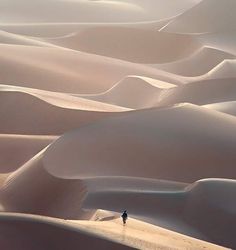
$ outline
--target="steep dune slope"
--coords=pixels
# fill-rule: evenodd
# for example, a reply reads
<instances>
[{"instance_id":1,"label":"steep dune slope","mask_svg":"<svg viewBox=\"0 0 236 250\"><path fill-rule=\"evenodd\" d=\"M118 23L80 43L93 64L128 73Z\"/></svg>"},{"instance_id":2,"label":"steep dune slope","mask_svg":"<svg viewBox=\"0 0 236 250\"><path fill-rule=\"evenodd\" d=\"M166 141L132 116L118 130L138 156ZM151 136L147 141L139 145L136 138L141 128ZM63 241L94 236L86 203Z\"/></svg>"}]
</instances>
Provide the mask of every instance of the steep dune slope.
<instances>
[{"instance_id":1,"label":"steep dune slope","mask_svg":"<svg viewBox=\"0 0 236 250\"><path fill-rule=\"evenodd\" d=\"M167 82L164 82L150 78L138 76L128 76L123 79L116 84L110 89L103 93L96 95L88 95L82 96L85 98L105 103L107 103L124 107L136 109L140 109L152 107L152 106L157 104L159 99L163 93L171 89L176 87L176 85L171 84Z\"/></svg>"},{"instance_id":2,"label":"steep dune slope","mask_svg":"<svg viewBox=\"0 0 236 250\"><path fill-rule=\"evenodd\" d=\"M195 6L172 21L165 27L161 30L166 32L183 33L193 34L206 33L212 33L222 31L234 31L234 24L236 19L234 13L235 8L236 10L236 4L234 0L221 1L209 0L202 0L199 4Z\"/></svg>"},{"instance_id":3,"label":"steep dune slope","mask_svg":"<svg viewBox=\"0 0 236 250\"><path fill-rule=\"evenodd\" d=\"M164 109L153 109L135 112L115 118L107 119L101 122L92 124L67 134L63 136L52 145L46 152L44 159L45 166L50 173L61 178L82 178L100 176L129 176L165 179L180 181L191 182L201 178L212 177L232 178L236 173L234 168L235 162L235 158L234 149L236 141L234 137L235 125L236 121L234 117L204 108L202 108L192 105L183 105L183 106Z\"/></svg>"},{"instance_id":4,"label":"steep dune slope","mask_svg":"<svg viewBox=\"0 0 236 250\"><path fill-rule=\"evenodd\" d=\"M236 101L232 101L230 102L226 102L216 103L205 105L204 106L204 107L215 110L225 113L236 116Z\"/></svg>"},{"instance_id":5,"label":"steep dune slope","mask_svg":"<svg viewBox=\"0 0 236 250\"><path fill-rule=\"evenodd\" d=\"M36 154L51 143L58 137L54 136L47 136L21 135L1 134L0 137L0 173L6 173L11 172L15 170L29 160Z\"/></svg>"},{"instance_id":6,"label":"steep dune slope","mask_svg":"<svg viewBox=\"0 0 236 250\"><path fill-rule=\"evenodd\" d=\"M170 82L179 82L178 78L175 75L166 73L146 66L122 61L115 59L79 52L64 50L59 50L51 48L46 48L27 46L0 45L1 66L0 71L0 81L5 84L23 86L23 87L36 88L53 91L75 93L81 94L86 93L98 93L106 90L113 86L113 84L128 75L141 75L151 77Z\"/></svg>"},{"instance_id":7,"label":"steep dune slope","mask_svg":"<svg viewBox=\"0 0 236 250\"><path fill-rule=\"evenodd\" d=\"M53 22L51 23L62 22L99 22L133 22L163 19L178 15L196 4L200 0L176 0L174 3L170 0L152 0L140 1L126 0L119 1L115 0L105 1L85 1L81 0L73 1L65 1L67 0L55 1L51 0L47 1L37 1L33 2L28 0L10 2L6 0L1 0L1 8L2 22L9 23L20 23L25 22L30 23Z\"/></svg>"},{"instance_id":8,"label":"steep dune slope","mask_svg":"<svg viewBox=\"0 0 236 250\"><path fill-rule=\"evenodd\" d=\"M160 226L167 228L189 235L235 249L236 242L233 236L235 229L235 202L233 198L236 191L235 187L236 183L234 180L214 179L205 179L192 184L184 188L180 186L178 188L167 182L166 185L169 185L169 188L164 188L156 182L156 187L149 188L149 192L143 188L143 192L136 189L126 189L126 191L120 189L118 183L110 182L110 190L100 190L101 186L104 186L104 180L96 182L98 189L96 193L95 189L90 190L84 202L84 207L91 209L97 207L114 211L120 211L124 207L134 216L145 220ZM88 183L88 187L95 181L90 179ZM95 217L99 220L99 216Z\"/></svg>"},{"instance_id":9,"label":"steep dune slope","mask_svg":"<svg viewBox=\"0 0 236 250\"><path fill-rule=\"evenodd\" d=\"M166 105L172 105L178 103L186 102L193 103L198 105L209 104L219 102L233 101L236 100L235 88L236 88L235 82L235 78L231 78L225 79L216 79L202 80L183 85L177 88L170 90L164 95L162 96L162 100L160 100L159 105L165 106Z\"/></svg>"},{"instance_id":10,"label":"steep dune slope","mask_svg":"<svg viewBox=\"0 0 236 250\"><path fill-rule=\"evenodd\" d=\"M44 169L42 163L43 152L41 152L8 177L1 189L0 197L1 203L1 211L16 212L44 215L53 217L68 218L78 218L81 213L81 203L86 194L86 188L80 180L65 180L53 177Z\"/></svg>"},{"instance_id":11,"label":"steep dune slope","mask_svg":"<svg viewBox=\"0 0 236 250\"><path fill-rule=\"evenodd\" d=\"M236 57L235 0L40 0L0 0L0 250L35 250L114 249L173 250L236 249L236 204L235 200L236 190ZM128 213L128 223L123 227L120 215L126 209Z\"/></svg>"},{"instance_id":12,"label":"steep dune slope","mask_svg":"<svg viewBox=\"0 0 236 250\"><path fill-rule=\"evenodd\" d=\"M88 232L82 228L74 226L59 220L37 216L17 214L0 214L1 225L0 226L1 234L0 238L1 244L5 249L18 250L27 250L32 249L39 250L48 248L61 250L66 249L93 249L130 250L135 248L133 248L104 237ZM11 241L7 236L11 234Z\"/></svg>"},{"instance_id":13,"label":"steep dune slope","mask_svg":"<svg viewBox=\"0 0 236 250\"><path fill-rule=\"evenodd\" d=\"M164 70L175 74L192 77L197 76L204 75L226 59L235 59L235 56L231 54L213 48L203 47L197 51L197 52L182 60L175 62L164 64L155 65L156 68Z\"/></svg>"},{"instance_id":14,"label":"steep dune slope","mask_svg":"<svg viewBox=\"0 0 236 250\"><path fill-rule=\"evenodd\" d=\"M77 50L100 55L117 58L137 63L163 63L178 60L190 55L201 46L194 37L187 35L182 35L159 32L156 30L151 30L134 28L114 27L97 27L85 30L76 34L62 38L46 39L45 42Z\"/></svg>"},{"instance_id":15,"label":"steep dune slope","mask_svg":"<svg viewBox=\"0 0 236 250\"><path fill-rule=\"evenodd\" d=\"M32 95L29 93L9 91L0 91L0 111L1 117L4 117L0 124L0 132L8 134L11 133L15 134L54 135L59 135L69 130L74 129L91 122L106 117L114 115L119 115L119 111L125 110L103 104L99 105L98 105L94 111L92 108L95 103L88 101L81 102L81 108L76 107L76 103L72 109L70 108L61 107L69 104L67 102L63 103L63 99L54 100L54 103L60 102L61 106L56 106ZM108 107L108 109L103 109L104 107ZM48 98L50 101L50 95Z\"/></svg>"}]
</instances>

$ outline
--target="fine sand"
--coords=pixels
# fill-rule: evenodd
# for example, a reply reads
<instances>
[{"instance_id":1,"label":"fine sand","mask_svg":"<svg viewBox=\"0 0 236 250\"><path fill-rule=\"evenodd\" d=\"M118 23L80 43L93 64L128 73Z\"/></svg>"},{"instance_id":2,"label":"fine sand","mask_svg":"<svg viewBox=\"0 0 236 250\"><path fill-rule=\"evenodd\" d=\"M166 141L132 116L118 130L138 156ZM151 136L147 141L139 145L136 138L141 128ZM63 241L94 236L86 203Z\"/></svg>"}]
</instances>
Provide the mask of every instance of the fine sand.
<instances>
[{"instance_id":1,"label":"fine sand","mask_svg":"<svg viewBox=\"0 0 236 250\"><path fill-rule=\"evenodd\" d=\"M23 0L0 0L0 250L72 250L76 249L119 250L127 249L166 250L236 249L236 168L236 57L235 0L219 1L213 0ZM128 213L127 225L123 225L120 216L125 209Z\"/></svg>"}]
</instances>

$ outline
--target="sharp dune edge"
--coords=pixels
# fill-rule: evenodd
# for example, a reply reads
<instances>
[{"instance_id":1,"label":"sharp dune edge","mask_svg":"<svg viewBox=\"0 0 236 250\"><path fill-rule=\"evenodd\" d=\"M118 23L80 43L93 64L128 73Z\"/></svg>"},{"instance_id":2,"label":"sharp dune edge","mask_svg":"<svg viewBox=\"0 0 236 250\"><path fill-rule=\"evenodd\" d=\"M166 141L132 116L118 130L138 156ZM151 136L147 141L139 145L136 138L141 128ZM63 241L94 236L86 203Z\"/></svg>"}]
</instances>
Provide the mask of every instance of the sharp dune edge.
<instances>
[{"instance_id":1,"label":"sharp dune edge","mask_svg":"<svg viewBox=\"0 0 236 250\"><path fill-rule=\"evenodd\" d=\"M236 154L236 90L235 1L197 0L76 0L10 1L0 0L0 202L0 249L9 250L120 249L170 250L235 249L236 213ZM126 209L129 215L127 224L123 227L120 215Z\"/></svg>"}]
</instances>

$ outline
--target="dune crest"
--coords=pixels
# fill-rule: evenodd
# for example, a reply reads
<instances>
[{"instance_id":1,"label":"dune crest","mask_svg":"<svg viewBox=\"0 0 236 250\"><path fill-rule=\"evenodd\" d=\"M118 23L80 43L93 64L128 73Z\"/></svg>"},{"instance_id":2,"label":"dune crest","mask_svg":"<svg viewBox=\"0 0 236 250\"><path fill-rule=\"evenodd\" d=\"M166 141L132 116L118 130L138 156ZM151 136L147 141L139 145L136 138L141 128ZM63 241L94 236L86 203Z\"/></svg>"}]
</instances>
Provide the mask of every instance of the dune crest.
<instances>
[{"instance_id":1,"label":"dune crest","mask_svg":"<svg viewBox=\"0 0 236 250\"><path fill-rule=\"evenodd\" d=\"M235 0L86 0L0 0L0 247L5 250L72 250L76 249L119 250L125 249L160 250L236 249L236 205L235 201L236 189L236 70ZM127 224L123 225L121 215L126 209L128 214Z\"/></svg>"}]
</instances>

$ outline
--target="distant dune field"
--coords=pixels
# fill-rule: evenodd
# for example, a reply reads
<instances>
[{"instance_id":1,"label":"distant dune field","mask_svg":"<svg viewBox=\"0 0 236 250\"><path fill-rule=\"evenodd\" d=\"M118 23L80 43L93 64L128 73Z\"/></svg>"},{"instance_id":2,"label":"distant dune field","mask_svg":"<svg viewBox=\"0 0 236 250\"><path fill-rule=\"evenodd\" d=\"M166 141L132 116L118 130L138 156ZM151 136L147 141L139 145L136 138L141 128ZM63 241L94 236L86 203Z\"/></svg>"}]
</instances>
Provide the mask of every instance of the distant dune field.
<instances>
[{"instance_id":1,"label":"distant dune field","mask_svg":"<svg viewBox=\"0 0 236 250\"><path fill-rule=\"evenodd\" d=\"M155 250L199 250L236 249L236 167L236 56L235 1L198 0L36 0L0 0L0 250L71 250L78 249L115 250L132 249ZM127 225L123 225L120 215L126 209L128 213Z\"/></svg>"}]
</instances>

